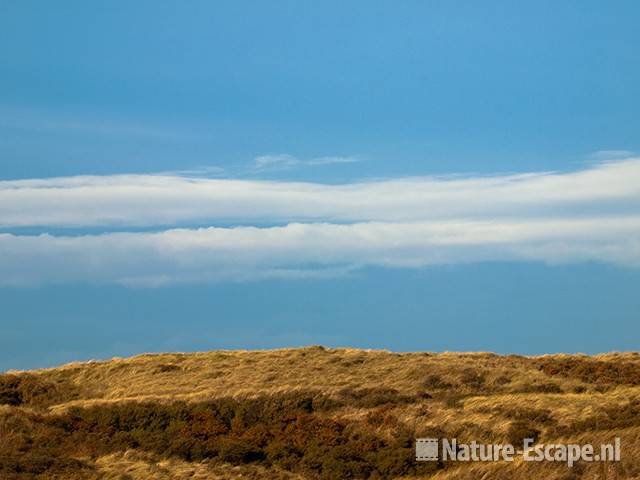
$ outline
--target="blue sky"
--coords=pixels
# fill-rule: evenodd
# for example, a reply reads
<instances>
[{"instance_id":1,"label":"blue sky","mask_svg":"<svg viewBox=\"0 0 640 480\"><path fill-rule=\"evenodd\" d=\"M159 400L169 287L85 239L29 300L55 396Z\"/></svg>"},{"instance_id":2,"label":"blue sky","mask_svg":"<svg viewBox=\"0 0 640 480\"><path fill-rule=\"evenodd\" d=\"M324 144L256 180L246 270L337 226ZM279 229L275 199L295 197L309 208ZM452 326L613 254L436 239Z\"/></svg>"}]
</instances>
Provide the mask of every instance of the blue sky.
<instances>
[{"instance_id":1,"label":"blue sky","mask_svg":"<svg viewBox=\"0 0 640 480\"><path fill-rule=\"evenodd\" d=\"M0 369L33 367L147 351L258 348L320 344L403 350L488 350L527 353L622 350L637 349L640 275L640 173L639 146L640 76L637 2L375 2L125 2L20 2L0 2L0 329Z\"/></svg>"}]
</instances>

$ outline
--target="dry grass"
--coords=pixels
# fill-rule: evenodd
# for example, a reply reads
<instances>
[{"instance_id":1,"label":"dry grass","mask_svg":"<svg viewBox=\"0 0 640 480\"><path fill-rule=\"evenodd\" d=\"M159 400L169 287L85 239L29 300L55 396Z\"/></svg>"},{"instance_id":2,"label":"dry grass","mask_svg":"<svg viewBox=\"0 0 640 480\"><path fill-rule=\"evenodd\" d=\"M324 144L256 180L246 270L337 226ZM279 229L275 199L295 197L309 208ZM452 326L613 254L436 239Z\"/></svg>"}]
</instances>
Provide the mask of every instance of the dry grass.
<instances>
[{"instance_id":1,"label":"dry grass","mask_svg":"<svg viewBox=\"0 0 640 480\"><path fill-rule=\"evenodd\" d=\"M95 463L99 476L105 480L165 480L207 480L211 479L228 480L249 480L269 478L275 480L301 480L305 478L299 475L273 468L267 469L258 465L243 465L237 466L226 464L213 464L209 462L186 462L174 458L164 459L152 454L131 450L99 457Z\"/></svg>"},{"instance_id":2,"label":"dry grass","mask_svg":"<svg viewBox=\"0 0 640 480\"><path fill-rule=\"evenodd\" d=\"M202 479L206 478L336 478L335 474L377 478L393 477L446 479L505 478L538 478L568 480L575 478L640 478L640 355L633 353L586 356L557 355L536 357L500 356L489 353L405 353L313 347L264 351L222 351L188 354L163 354L71 364L57 368L26 372L10 372L0 377L0 419L0 478ZM151 436L144 442L127 440L119 451L112 443L96 440L96 432L79 423L72 428L84 429L95 444L92 450L64 447L79 465L63 461L39 467L42 471L3 474L2 464L9 465L15 455L30 454L28 438L50 438L57 431L42 429L60 419L82 419L69 412L115 415L113 408L123 404L174 405L179 401L196 407L218 399L233 398L242 403L257 397L284 398L293 392L325 397L333 406L299 416L296 421L305 428L327 428L327 422L337 422L336 438L319 445L336 458L319 465L316 452L299 448L299 461L269 453L282 442L306 442L304 434L273 424L266 412L250 426L231 424L213 437L214 451L203 459L188 458L192 454L171 454L156 445L158 438ZM535 430L543 443L560 441L606 443L617 435L623 437L623 461L615 464L581 464L571 469L557 463L496 463L426 466L406 463L412 437L436 435L496 443L512 440L522 432ZM256 442L252 447L266 453L226 463L214 444ZM353 445L356 459L346 466L343 456ZM65 454L53 444L47 454L52 458ZM18 443L26 448L15 454ZM67 428L61 435L71 435Z\"/></svg>"}]
</instances>

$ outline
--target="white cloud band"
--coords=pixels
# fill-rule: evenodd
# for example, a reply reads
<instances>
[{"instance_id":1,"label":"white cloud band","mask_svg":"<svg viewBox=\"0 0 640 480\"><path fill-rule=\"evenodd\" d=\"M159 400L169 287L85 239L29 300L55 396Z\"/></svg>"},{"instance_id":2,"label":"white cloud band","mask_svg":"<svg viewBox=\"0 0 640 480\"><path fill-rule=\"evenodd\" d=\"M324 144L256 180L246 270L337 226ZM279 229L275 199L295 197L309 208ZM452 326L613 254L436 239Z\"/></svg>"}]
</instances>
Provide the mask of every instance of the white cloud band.
<instances>
[{"instance_id":1,"label":"white cloud band","mask_svg":"<svg viewBox=\"0 0 640 480\"><path fill-rule=\"evenodd\" d=\"M598 165L579 172L465 177L413 178L337 185L285 182L197 179L163 175L78 177L0 182L0 227L102 227L108 230L120 227L180 225L189 222L226 222L238 225L285 222L286 226L184 229L177 228L151 233L112 232L99 235L68 236L0 234L0 285L28 285L44 283L89 282L150 286L178 282L337 275L365 266L420 267L429 265L489 261L540 261L551 263L595 261L640 268L640 158Z\"/></svg>"},{"instance_id":2,"label":"white cloud band","mask_svg":"<svg viewBox=\"0 0 640 480\"><path fill-rule=\"evenodd\" d=\"M79 227L174 226L190 222L203 223L221 221L245 224L257 221L288 222L294 221L365 222L371 221L404 222L434 219L471 218L475 219L520 216L566 216L607 213L614 214L640 208L640 159L629 159L623 161L601 164L585 170L565 174L549 173L464 177L423 177L334 185L306 183L193 178L153 175L129 175L94 177L74 177L32 180L0 181L0 227Z\"/></svg>"},{"instance_id":3,"label":"white cloud band","mask_svg":"<svg viewBox=\"0 0 640 480\"><path fill-rule=\"evenodd\" d=\"M598 261L640 267L640 215L629 217L523 221L517 220L494 222L458 221L404 223L361 223L349 225L321 224L292 224L282 227L257 228L252 227L190 229L177 229L154 233L115 233L69 237L58 237L49 235L23 236L0 234L0 284L17 285L88 281L150 286L181 282L278 277L332 275L365 266L416 267L439 264L502 260L558 262Z\"/></svg>"}]
</instances>

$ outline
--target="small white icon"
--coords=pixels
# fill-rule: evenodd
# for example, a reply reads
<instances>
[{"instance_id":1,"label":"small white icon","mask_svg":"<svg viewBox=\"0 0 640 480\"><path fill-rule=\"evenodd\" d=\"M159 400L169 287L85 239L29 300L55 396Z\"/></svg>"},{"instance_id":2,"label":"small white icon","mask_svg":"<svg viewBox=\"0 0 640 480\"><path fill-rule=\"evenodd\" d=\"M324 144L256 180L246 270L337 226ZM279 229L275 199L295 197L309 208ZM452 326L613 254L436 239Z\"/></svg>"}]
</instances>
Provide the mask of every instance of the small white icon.
<instances>
[{"instance_id":1,"label":"small white icon","mask_svg":"<svg viewBox=\"0 0 640 480\"><path fill-rule=\"evenodd\" d=\"M438 461L438 440L430 438L421 438L416 440L416 461Z\"/></svg>"}]
</instances>

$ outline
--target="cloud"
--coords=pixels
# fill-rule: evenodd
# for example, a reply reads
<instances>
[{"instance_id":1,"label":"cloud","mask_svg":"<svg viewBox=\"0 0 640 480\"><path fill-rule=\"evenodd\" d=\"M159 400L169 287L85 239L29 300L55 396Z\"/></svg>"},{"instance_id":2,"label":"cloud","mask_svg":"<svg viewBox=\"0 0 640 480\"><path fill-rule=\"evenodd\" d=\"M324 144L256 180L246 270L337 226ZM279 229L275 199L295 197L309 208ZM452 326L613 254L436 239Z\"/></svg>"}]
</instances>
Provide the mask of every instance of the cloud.
<instances>
[{"instance_id":1,"label":"cloud","mask_svg":"<svg viewBox=\"0 0 640 480\"><path fill-rule=\"evenodd\" d=\"M109 229L132 227L171 227L183 224L222 222L235 224L306 222L352 223L359 222L411 222L428 220L475 219L495 219L511 217L542 218L617 215L640 210L640 157L600 164L578 171L566 173L540 172L527 174L459 177L414 177L333 185L313 183L187 177L175 175L136 175L86 176L8 181L0 181L0 227L7 229L17 227L98 227Z\"/></svg>"},{"instance_id":2,"label":"cloud","mask_svg":"<svg viewBox=\"0 0 640 480\"><path fill-rule=\"evenodd\" d=\"M591 154L591 158L597 161L618 160L632 157L634 156L634 152L627 150L600 150Z\"/></svg>"},{"instance_id":3,"label":"cloud","mask_svg":"<svg viewBox=\"0 0 640 480\"><path fill-rule=\"evenodd\" d=\"M436 221L401 223L374 222L345 225L321 223L259 228L253 227L177 229L151 233L114 233L70 237L49 235L27 236L0 234L0 284L7 285L77 282L116 283L127 285L152 287L178 282L198 282L276 278L326 277L345 274L366 266L416 268L432 265L492 261L540 261L552 264L591 261L606 262L629 267L640 267L640 215L606 218L531 220L516 219L496 221Z\"/></svg>"},{"instance_id":4,"label":"cloud","mask_svg":"<svg viewBox=\"0 0 640 480\"><path fill-rule=\"evenodd\" d=\"M328 165L333 164L354 163L362 161L359 157L351 156L347 157L333 156L325 156L323 157L319 157L306 161L305 164L313 166L316 165Z\"/></svg>"},{"instance_id":5,"label":"cloud","mask_svg":"<svg viewBox=\"0 0 640 480\"><path fill-rule=\"evenodd\" d=\"M329 156L319 157L308 160L301 160L289 154L279 154L275 155L265 155L256 157L252 163L248 164L238 164L228 165L224 167L203 165L186 169L166 171L153 174L157 176L195 178L204 177L249 178L254 177L262 173L269 173L290 170L296 168L307 166L319 166L344 163L352 163L361 161L356 157L349 157Z\"/></svg>"},{"instance_id":6,"label":"cloud","mask_svg":"<svg viewBox=\"0 0 640 480\"><path fill-rule=\"evenodd\" d=\"M275 154L273 155L265 155L256 157L254 161L253 168L254 171L261 171L286 170L303 166L318 166L334 164L353 163L361 161L358 157L352 156L345 157L335 156L328 156L313 158L309 160L302 160L294 156L287 154Z\"/></svg>"},{"instance_id":7,"label":"cloud","mask_svg":"<svg viewBox=\"0 0 640 480\"><path fill-rule=\"evenodd\" d=\"M10 228L99 227L108 233L87 235L40 235L0 234L0 285L26 285L74 282L112 283L148 287L184 282L239 281L272 278L322 278L350 274L364 267L422 268L431 265L494 261L538 261L552 264L595 261L633 268L640 268L640 158L604 163L571 173L542 172L516 175L427 177L415 177L335 185L183 177L174 175L124 175L0 181L0 226ZM173 228L187 222L221 222L235 227ZM134 226L155 227L155 232L113 231Z\"/></svg>"},{"instance_id":8,"label":"cloud","mask_svg":"<svg viewBox=\"0 0 640 480\"><path fill-rule=\"evenodd\" d=\"M175 170L160 172L154 175L173 177L172 176L193 178L202 177L217 177L222 176L225 172L225 168L218 166L213 166L203 165L201 166L196 166L191 168L179 170Z\"/></svg>"},{"instance_id":9,"label":"cloud","mask_svg":"<svg viewBox=\"0 0 640 480\"><path fill-rule=\"evenodd\" d=\"M254 169L261 170L278 168L276 169L287 169L300 165L300 160L293 156L288 154L278 154L276 155L265 155L256 157L254 161Z\"/></svg>"}]
</instances>

